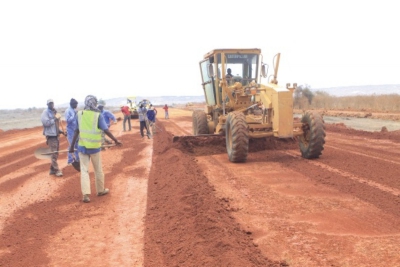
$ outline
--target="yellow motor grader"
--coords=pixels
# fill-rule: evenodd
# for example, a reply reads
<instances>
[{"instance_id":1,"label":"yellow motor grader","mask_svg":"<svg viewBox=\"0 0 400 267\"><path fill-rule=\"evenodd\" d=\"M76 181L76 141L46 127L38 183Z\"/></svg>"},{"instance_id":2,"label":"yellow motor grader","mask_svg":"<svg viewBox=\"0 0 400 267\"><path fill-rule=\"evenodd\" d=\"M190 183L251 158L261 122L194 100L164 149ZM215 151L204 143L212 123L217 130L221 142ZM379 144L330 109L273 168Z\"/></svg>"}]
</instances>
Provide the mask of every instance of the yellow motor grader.
<instances>
[{"instance_id":1,"label":"yellow motor grader","mask_svg":"<svg viewBox=\"0 0 400 267\"><path fill-rule=\"evenodd\" d=\"M280 58L280 53L276 54L273 61L274 74L268 77L268 65L263 63L261 49L215 49L206 54L200 64L202 82L206 103L205 110L194 110L192 115L193 123L193 132L194 136L213 135L225 135L228 157L231 162L245 162L248 155L249 139L258 138L263 138L271 136L278 138L289 138L298 137L302 157L309 159L317 158L321 155L325 141L325 128L322 116L315 112L304 112L301 121L296 122L293 117L293 92L296 88L296 84L288 84L284 87L278 85L277 77ZM261 84L261 78L268 78L266 84Z\"/></svg>"},{"instance_id":2,"label":"yellow motor grader","mask_svg":"<svg viewBox=\"0 0 400 267\"><path fill-rule=\"evenodd\" d=\"M138 106L136 102L136 96L131 96L127 97L127 104L129 105L128 107L131 115L131 119L135 119L139 118L138 112L137 110Z\"/></svg>"}]
</instances>

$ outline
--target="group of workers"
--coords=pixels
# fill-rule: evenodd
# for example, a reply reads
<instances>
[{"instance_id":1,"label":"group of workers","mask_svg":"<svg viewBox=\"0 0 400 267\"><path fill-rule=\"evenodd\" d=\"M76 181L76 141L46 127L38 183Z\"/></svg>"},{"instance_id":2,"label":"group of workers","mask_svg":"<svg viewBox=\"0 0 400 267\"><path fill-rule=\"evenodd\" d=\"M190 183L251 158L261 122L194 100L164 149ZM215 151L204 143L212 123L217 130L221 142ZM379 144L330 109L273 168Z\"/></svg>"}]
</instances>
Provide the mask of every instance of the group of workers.
<instances>
[{"instance_id":1,"label":"group of workers","mask_svg":"<svg viewBox=\"0 0 400 267\"><path fill-rule=\"evenodd\" d=\"M61 120L61 114L56 110L52 99L47 99L47 109L44 110L41 116L41 120L43 125L43 134L46 138L46 142L52 152L51 156L50 175L54 175L62 178L63 174L58 164L59 138L61 134L66 135L69 145L67 163L69 165L79 164L81 176L81 189L83 197L82 201L86 203L90 202L90 195L91 193L89 171L89 165L91 160L94 170L97 196L102 196L109 193L109 189L104 187L104 173L102 168L100 151L104 148L105 143L112 144L112 142L105 137L107 135L117 145L123 145L109 130L111 122L117 123L116 117L109 111L104 109L105 103L102 99L98 101L96 97L92 95L88 95L85 99L85 105L83 110L78 110L78 101L73 98L70 101L70 105L66 110L64 116L67 124L65 133ZM140 133L143 139L145 128L148 139L151 135L147 123L153 127L153 134L155 131L155 124L157 111L151 104L148 110L142 103L138 109L140 125ZM121 111L124 116L123 129L126 131L125 123L128 122L129 130L131 130L130 113L128 106L121 106ZM165 119L169 119L168 108L167 103L163 108L165 111Z\"/></svg>"},{"instance_id":2,"label":"group of workers","mask_svg":"<svg viewBox=\"0 0 400 267\"><path fill-rule=\"evenodd\" d=\"M54 102L51 98L47 100L47 109L44 110L41 116L41 120L43 125L43 133L46 137L47 143L52 153L51 156L50 175L54 175L61 178L63 175L57 163L59 147L59 138L60 134L66 135L68 140L69 146L68 164L72 164L79 161L81 177L81 189L83 196L83 202L87 203L91 201L89 197L91 193L89 171L89 165L92 161L95 175L95 184L98 197L109 193L109 189L104 187L104 174L101 162L101 149L106 135L114 141L116 145L123 145L109 130L110 120L116 122L115 116L111 112L104 110L104 103L99 104L97 98L92 95L88 95L85 99L85 105L83 110L77 111L78 102L73 97L70 102L70 106L65 112L65 119L67 123L67 132L64 132L61 122L61 116L54 107Z\"/></svg>"},{"instance_id":3,"label":"group of workers","mask_svg":"<svg viewBox=\"0 0 400 267\"><path fill-rule=\"evenodd\" d=\"M149 127L153 128L151 132L156 133L156 126L155 126L157 111L154 106L150 104L148 109L141 101L137 110L140 124L140 133L143 139L144 135L144 129L146 129L146 134L149 139L152 138ZM124 117L123 124L123 131L126 131L127 127L130 132L132 128L131 123L131 113L128 106L124 105L120 105L121 111ZM165 119L169 119L168 109L168 105L166 103L163 108L165 112ZM128 127L125 126L128 124Z\"/></svg>"}]
</instances>

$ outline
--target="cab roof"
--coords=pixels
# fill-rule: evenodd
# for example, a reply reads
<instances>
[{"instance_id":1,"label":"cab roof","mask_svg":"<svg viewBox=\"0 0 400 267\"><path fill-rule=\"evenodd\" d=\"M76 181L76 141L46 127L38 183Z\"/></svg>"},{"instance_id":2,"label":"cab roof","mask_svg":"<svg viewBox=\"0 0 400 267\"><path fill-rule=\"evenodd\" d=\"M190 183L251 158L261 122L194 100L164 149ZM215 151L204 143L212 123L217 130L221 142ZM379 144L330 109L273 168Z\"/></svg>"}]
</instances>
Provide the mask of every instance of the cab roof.
<instances>
[{"instance_id":1,"label":"cab roof","mask_svg":"<svg viewBox=\"0 0 400 267\"><path fill-rule=\"evenodd\" d=\"M261 54L261 49L257 48L236 48L224 48L222 49L216 49L212 50L206 54L204 56L205 59L210 57L212 55L220 53L238 53L243 54L247 53L254 54Z\"/></svg>"}]
</instances>

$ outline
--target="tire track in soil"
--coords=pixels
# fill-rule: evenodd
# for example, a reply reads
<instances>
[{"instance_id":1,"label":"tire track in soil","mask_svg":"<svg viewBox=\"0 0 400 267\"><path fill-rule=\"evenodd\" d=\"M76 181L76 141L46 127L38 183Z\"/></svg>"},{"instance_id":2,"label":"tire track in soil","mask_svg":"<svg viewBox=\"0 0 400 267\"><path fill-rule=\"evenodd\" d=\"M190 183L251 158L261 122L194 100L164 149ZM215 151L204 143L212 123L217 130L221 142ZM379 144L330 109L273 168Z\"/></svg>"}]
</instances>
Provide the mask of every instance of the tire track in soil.
<instances>
[{"instance_id":1,"label":"tire track in soil","mask_svg":"<svg viewBox=\"0 0 400 267\"><path fill-rule=\"evenodd\" d=\"M327 165L321 162L313 161L309 161L308 163L318 167L329 172L337 174L355 181L360 183L369 185L370 186L383 191L387 193L391 194L395 196L400 196L400 190L398 190L394 188L385 186L379 183L374 182L364 178L349 173L342 170L337 169ZM286 151L284 153L294 157L300 160L302 158L294 151Z\"/></svg>"},{"instance_id":2,"label":"tire track in soil","mask_svg":"<svg viewBox=\"0 0 400 267\"><path fill-rule=\"evenodd\" d=\"M346 149L333 146L329 145L325 145L325 147L327 147L331 149L334 149L339 150L343 152L349 153L360 156L368 157L373 159L387 162L391 164L395 164L400 165L400 162L398 161L396 161L385 159L381 157L377 156L373 156L363 153L354 151L350 151L348 148Z\"/></svg>"},{"instance_id":3,"label":"tire track in soil","mask_svg":"<svg viewBox=\"0 0 400 267\"><path fill-rule=\"evenodd\" d=\"M357 155L363 155L374 156L381 161L385 159L390 161L394 158L400 158L400 144L391 140L385 139L378 140L374 140L374 142L370 142L366 137L358 136L351 136L339 134L334 133L330 132L328 137L326 147L341 149L347 151L352 152ZM391 162L392 163L399 164L399 161Z\"/></svg>"},{"instance_id":4,"label":"tire track in soil","mask_svg":"<svg viewBox=\"0 0 400 267\"><path fill-rule=\"evenodd\" d=\"M364 146L357 144L358 149L365 151L363 154L355 154L351 149L350 151L332 148L327 146L322 157L320 158L319 162L328 165L333 168L349 173L355 176L361 177L369 181L399 190L400 190L400 181L397 176L400 172L400 164L395 164L392 162L400 162L400 154L396 157L394 156L389 160L382 157L382 158L377 157L375 153L369 153L367 144ZM385 150L380 152L384 155Z\"/></svg>"},{"instance_id":5,"label":"tire track in soil","mask_svg":"<svg viewBox=\"0 0 400 267\"><path fill-rule=\"evenodd\" d=\"M359 159L350 153L341 153L333 155L331 150L325 149L321 157L316 161L303 159L299 156L295 157L287 154L289 152L281 152L289 157L284 160L286 168L296 171L300 171L315 182L335 189L342 193L351 195L375 206L385 212L400 218L400 211L398 208L400 204L400 199L397 193L399 190L392 181L398 178L386 177L386 179L376 183L369 174L374 171L370 164ZM330 159L339 159L343 163L333 164ZM323 168L323 166L329 166L329 168ZM349 177L355 177L355 179L349 179ZM380 188L385 188L385 192Z\"/></svg>"}]
</instances>

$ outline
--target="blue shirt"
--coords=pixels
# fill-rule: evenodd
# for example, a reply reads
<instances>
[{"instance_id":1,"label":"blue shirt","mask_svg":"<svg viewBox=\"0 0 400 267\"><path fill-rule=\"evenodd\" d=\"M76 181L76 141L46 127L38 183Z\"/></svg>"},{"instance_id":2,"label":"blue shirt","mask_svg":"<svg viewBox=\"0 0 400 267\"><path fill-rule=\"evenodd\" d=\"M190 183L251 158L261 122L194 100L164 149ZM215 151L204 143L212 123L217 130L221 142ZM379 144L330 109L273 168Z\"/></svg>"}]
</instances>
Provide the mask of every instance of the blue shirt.
<instances>
[{"instance_id":1,"label":"blue shirt","mask_svg":"<svg viewBox=\"0 0 400 267\"><path fill-rule=\"evenodd\" d=\"M67 130L71 131L75 131L76 130L78 126L77 119L76 111L71 107L69 107L65 112L65 119L67 123Z\"/></svg>"},{"instance_id":2,"label":"blue shirt","mask_svg":"<svg viewBox=\"0 0 400 267\"><path fill-rule=\"evenodd\" d=\"M155 118L156 114L154 110L155 109L149 109L147 112L147 117L150 121L155 122Z\"/></svg>"},{"instance_id":3,"label":"blue shirt","mask_svg":"<svg viewBox=\"0 0 400 267\"><path fill-rule=\"evenodd\" d=\"M110 120L114 121L115 122L116 122L116 118L115 117L111 112L107 110L103 110L101 113L103 116L108 127L110 126Z\"/></svg>"},{"instance_id":4,"label":"blue shirt","mask_svg":"<svg viewBox=\"0 0 400 267\"><path fill-rule=\"evenodd\" d=\"M87 149L86 147L80 146L78 144L78 152L79 152L83 154L94 154L100 152L101 148L91 149ZM102 114L100 112L98 123L98 128L104 131L108 129L108 127L106 123ZM78 121L77 117L76 120Z\"/></svg>"}]
</instances>

